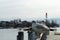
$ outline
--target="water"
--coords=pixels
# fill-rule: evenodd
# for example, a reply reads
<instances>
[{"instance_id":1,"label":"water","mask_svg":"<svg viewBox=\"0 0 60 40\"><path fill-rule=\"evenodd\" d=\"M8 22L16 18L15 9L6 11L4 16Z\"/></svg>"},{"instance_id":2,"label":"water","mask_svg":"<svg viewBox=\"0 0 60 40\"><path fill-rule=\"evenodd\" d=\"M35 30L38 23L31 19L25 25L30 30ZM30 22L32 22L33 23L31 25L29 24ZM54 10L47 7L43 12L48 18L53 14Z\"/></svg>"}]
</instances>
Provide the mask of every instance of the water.
<instances>
[{"instance_id":1,"label":"water","mask_svg":"<svg viewBox=\"0 0 60 40\"><path fill-rule=\"evenodd\" d=\"M17 36L19 31L18 29L0 29L0 40L17 40ZM28 40L25 38L26 37L28 36L26 35L27 33L25 31L24 34L25 32L24 36L25 34L26 36L24 38L26 39L24 40Z\"/></svg>"}]
</instances>

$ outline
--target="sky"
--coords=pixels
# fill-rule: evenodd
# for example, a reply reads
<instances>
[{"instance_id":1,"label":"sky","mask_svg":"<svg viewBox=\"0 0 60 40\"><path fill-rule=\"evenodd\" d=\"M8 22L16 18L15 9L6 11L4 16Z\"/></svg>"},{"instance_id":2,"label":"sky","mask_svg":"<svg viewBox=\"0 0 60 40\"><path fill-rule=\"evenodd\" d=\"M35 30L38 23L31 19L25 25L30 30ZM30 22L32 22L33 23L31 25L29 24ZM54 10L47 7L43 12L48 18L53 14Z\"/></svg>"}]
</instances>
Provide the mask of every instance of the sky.
<instances>
[{"instance_id":1,"label":"sky","mask_svg":"<svg viewBox=\"0 0 60 40\"><path fill-rule=\"evenodd\" d=\"M32 19L45 18L46 11L48 14L48 18L60 18L60 0L0 0L0 19L4 18L7 19L12 18L10 19L17 18L26 19L24 20L28 19L31 20L32 17ZM29 18L30 18L31 19L29 19Z\"/></svg>"}]
</instances>

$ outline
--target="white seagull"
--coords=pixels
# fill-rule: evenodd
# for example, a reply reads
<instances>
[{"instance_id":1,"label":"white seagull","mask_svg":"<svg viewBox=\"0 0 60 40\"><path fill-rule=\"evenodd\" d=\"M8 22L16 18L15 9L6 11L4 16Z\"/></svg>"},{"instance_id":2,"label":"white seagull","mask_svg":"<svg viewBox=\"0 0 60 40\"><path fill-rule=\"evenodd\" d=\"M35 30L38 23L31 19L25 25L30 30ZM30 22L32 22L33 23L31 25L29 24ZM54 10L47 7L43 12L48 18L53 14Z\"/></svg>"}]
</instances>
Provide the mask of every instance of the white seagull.
<instances>
[{"instance_id":1,"label":"white seagull","mask_svg":"<svg viewBox=\"0 0 60 40\"><path fill-rule=\"evenodd\" d=\"M49 29L45 24L36 23L32 23L32 30L36 32L42 33L50 30Z\"/></svg>"}]
</instances>

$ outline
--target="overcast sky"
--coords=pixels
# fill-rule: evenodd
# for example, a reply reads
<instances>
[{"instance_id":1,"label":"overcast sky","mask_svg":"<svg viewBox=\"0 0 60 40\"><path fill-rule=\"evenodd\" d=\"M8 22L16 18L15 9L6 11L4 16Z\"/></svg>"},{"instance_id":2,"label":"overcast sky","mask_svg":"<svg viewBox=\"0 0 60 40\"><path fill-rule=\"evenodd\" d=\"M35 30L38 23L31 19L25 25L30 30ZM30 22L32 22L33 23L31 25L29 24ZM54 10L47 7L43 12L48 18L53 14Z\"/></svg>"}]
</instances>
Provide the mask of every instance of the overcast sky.
<instances>
[{"instance_id":1,"label":"overcast sky","mask_svg":"<svg viewBox=\"0 0 60 40\"><path fill-rule=\"evenodd\" d=\"M45 14L47 11L48 15L48 18L60 18L60 0L0 0L0 18L13 18L11 17L16 18L14 17L19 18L45 18Z\"/></svg>"}]
</instances>

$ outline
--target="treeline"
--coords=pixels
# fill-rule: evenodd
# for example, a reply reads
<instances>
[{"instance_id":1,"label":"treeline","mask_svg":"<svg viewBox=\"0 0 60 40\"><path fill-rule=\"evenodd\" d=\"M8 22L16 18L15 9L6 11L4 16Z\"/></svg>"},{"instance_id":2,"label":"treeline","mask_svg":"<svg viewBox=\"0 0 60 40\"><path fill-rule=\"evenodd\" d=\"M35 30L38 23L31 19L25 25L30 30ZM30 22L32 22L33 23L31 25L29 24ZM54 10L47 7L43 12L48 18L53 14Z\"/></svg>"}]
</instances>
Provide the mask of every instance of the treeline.
<instances>
[{"instance_id":1,"label":"treeline","mask_svg":"<svg viewBox=\"0 0 60 40\"><path fill-rule=\"evenodd\" d=\"M59 27L59 25L56 21L52 20L51 22L48 20L47 19L46 25L49 27Z\"/></svg>"},{"instance_id":2,"label":"treeline","mask_svg":"<svg viewBox=\"0 0 60 40\"><path fill-rule=\"evenodd\" d=\"M11 21L0 21L0 28L10 28L13 27L11 28L23 27L30 27L32 24L32 22L24 21L18 20L15 20Z\"/></svg>"},{"instance_id":3,"label":"treeline","mask_svg":"<svg viewBox=\"0 0 60 40\"><path fill-rule=\"evenodd\" d=\"M11 28L23 27L21 28L26 27L31 27L32 26L32 22L35 22L40 23L44 23L49 27L59 27L59 25L55 22L52 20L51 22L47 20L48 21L31 21L31 22L27 21L22 21L19 19L20 20L16 20L6 21L0 21L0 28L10 28L13 27Z\"/></svg>"},{"instance_id":4,"label":"treeline","mask_svg":"<svg viewBox=\"0 0 60 40\"><path fill-rule=\"evenodd\" d=\"M58 25L57 21L51 20L52 21L46 20L47 21L42 20L44 21L37 21L38 23L42 23L49 27L59 27L59 23Z\"/></svg>"}]
</instances>

